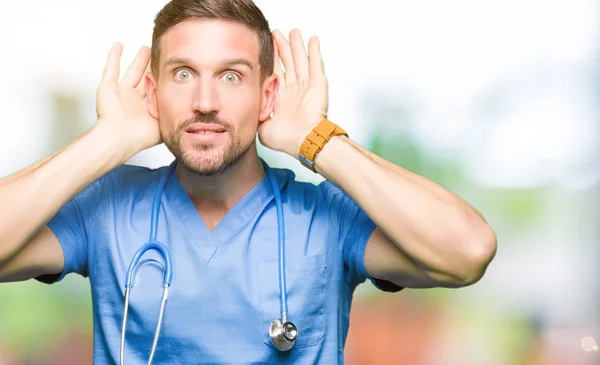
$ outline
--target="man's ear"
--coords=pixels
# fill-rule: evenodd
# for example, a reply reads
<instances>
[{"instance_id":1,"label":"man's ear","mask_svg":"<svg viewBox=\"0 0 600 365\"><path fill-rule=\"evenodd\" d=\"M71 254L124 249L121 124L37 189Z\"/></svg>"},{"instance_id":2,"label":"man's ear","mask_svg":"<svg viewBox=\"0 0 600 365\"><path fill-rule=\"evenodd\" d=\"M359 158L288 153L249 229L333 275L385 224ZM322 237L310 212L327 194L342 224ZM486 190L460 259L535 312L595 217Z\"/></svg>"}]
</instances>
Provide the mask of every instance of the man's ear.
<instances>
[{"instance_id":1,"label":"man's ear","mask_svg":"<svg viewBox=\"0 0 600 365\"><path fill-rule=\"evenodd\" d=\"M158 120L157 90L157 83L158 81L153 72L147 72L144 77L145 85L146 100L147 108L149 113L154 119Z\"/></svg>"},{"instance_id":2,"label":"man's ear","mask_svg":"<svg viewBox=\"0 0 600 365\"><path fill-rule=\"evenodd\" d=\"M259 116L259 123L262 123L266 121L270 118L274 108L276 96L279 86L279 79L275 73L265 80L261 100L261 108Z\"/></svg>"}]
</instances>

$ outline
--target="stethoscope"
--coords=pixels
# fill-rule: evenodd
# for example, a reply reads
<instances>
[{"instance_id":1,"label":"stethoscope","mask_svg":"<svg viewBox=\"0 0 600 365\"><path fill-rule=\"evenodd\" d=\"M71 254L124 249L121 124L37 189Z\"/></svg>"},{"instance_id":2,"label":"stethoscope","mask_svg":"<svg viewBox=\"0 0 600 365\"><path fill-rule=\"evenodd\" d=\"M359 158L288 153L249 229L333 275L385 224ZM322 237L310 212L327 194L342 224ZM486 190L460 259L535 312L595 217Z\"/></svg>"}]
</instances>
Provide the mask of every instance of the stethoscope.
<instances>
[{"instance_id":1,"label":"stethoscope","mask_svg":"<svg viewBox=\"0 0 600 365\"><path fill-rule=\"evenodd\" d=\"M135 275L142 256L149 250L156 250L162 257L166 266L159 265L163 272L163 292L159 314L152 347L147 365L152 363L162 326L164 311L172 278L172 263L169 249L163 244L157 240L157 229L161 197L168 179L176 168L176 160L168 168L160 180L154 196L151 217L150 240L140 248L133 257L127 270L125 286L125 300L120 347L120 364L124 365L124 348L127 318L129 303L130 291L134 284ZM270 168L262 161L267 176L271 184L276 204L278 227L278 250L279 272L280 305L281 317L272 321L269 327L269 335L274 346L281 351L288 351L293 347L298 335L298 331L295 325L287 319L287 299L285 257L285 237L283 207L281 196L277 182ZM157 260L144 260L142 264L147 262Z\"/></svg>"}]
</instances>

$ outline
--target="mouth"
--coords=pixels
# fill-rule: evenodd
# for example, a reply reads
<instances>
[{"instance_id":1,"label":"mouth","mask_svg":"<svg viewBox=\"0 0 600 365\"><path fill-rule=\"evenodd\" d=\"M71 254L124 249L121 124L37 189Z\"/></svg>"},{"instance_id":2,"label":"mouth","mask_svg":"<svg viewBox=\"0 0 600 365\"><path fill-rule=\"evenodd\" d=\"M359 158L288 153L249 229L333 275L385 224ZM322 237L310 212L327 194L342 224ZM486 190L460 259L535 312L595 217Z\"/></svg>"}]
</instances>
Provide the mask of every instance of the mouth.
<instances>
[{"instance_id":1,"label":"mouth","mask_svg":"<svg viewBox=\"0 0 600 365\"><path fill-rule=\"evenodd\" d=\"M224 131L220 132L214 131L194 131L192 132L188 132L186 133L197 134L216 134L225 133Z\"/></svg>"},{"instance_id":2,"label":"mouth","mask_svg":"<svg viewBox=\"0 0 600 365\"><path fill-rule=\"evenodd\" d=\"M206 124L202 123L204 124L195 124L185 129L185 132L195 134L211 134L222 133L226 132L226 130L223 126L216 124Z\"/></svg>"},{"instance_id":3,"label":"mouth","mask_svg":"<svg viewBox=\"0 0 600 365\"><path fill-rule=\"evenodd\" d=\"M185 129L184 134L193 144L211 145L223 142L226 140L227 133L226 129L219 125L209 125L204 124L200 125L195 125Z\"/></svg>"}]
</instances>

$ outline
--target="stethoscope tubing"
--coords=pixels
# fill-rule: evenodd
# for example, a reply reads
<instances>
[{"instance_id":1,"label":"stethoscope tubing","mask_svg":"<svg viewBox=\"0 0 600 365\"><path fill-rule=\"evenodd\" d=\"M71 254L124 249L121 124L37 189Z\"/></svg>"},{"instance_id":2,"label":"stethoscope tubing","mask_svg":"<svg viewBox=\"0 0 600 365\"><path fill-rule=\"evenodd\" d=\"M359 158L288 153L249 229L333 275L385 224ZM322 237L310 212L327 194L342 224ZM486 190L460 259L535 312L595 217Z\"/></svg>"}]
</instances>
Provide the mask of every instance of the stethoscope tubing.
<instances>
[{"instance_id":1,"label":"stethoscope tubing","mask_svg":"<svg viewBox=\"0 0 600 365\"><path fill-rule=\"evenodd\" d=\"M152 207L151 222L149 241L138 250L132 259L126 274L125 291L125 299L120 348L120 364L124 365L124 346L130 294L131 288L133 287L135 274L140 260L145 253L150 250L155 250L162 256L165 264L163 278L163 292L159 316L152 347L148 362L148 365L152 363L158 340L161 330L165 307L168 296L168 292L172 279L172 261L169 249L163 244L157 240L158 222L160 208L161 198L168 180L174 171L176 166L176 160L168 166L167 171L161 177L155 193ZM286 271L285 248L285 231L283 205L279 187L275 177L264 161L262 161L265 171L273 190L277 214L278 230L278 247L280 306L280 310L282 317L282 323L286 323L288 310L287 303Z\"/></svg>"}]
</instances>

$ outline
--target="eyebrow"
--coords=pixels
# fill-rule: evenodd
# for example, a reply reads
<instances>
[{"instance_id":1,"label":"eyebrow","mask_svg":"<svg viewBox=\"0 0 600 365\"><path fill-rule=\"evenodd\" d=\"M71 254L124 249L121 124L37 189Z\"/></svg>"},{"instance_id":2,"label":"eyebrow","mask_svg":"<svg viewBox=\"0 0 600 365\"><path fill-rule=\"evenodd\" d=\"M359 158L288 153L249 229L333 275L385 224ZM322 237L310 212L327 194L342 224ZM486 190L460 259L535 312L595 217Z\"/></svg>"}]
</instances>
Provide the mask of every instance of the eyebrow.
<instances>
[{"instance_id":1,"label":"eyebrow","mask_svg":"<svg viewBox=\"0 0 600 365\"><path fill-rule=\"evenodd\" d=\"M244 66L253 71L253 66L251 62L246 59L242 58L233 58L231 59L226 59L220 62L220 65L224 67L240 66ZM184 58L175 57L168 59L165 63L164 67L183 65L189 65L193 63L190 58Z\"/></svg>"}]
</instances>

